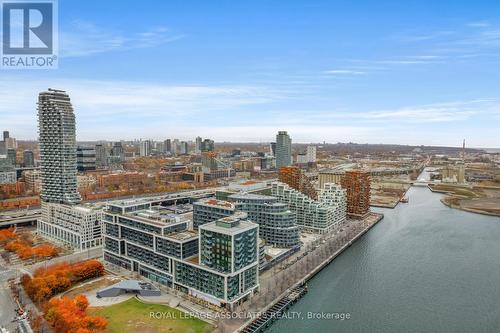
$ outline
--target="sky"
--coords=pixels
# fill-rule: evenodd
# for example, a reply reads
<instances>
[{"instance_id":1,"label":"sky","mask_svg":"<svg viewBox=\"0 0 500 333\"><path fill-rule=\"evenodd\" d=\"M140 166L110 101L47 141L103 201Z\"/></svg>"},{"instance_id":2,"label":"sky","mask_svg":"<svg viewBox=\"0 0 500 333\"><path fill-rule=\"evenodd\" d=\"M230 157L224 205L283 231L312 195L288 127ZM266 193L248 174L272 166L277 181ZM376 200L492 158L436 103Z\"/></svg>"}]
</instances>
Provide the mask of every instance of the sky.
<instances>
[{"instance_id":1,"label":"sky","mask_svg":"<svg viewBox=\"0 0 500 333\"><path fill-rule=\"evenodd\" d=\"M219 141L264 142L273 141L278 130L287 130L295 142L342 142L461 146L463 138L469 147L500 147L500 3L493 1L420 0L390 1L249 0L243 1L91 1L59 0L59 67L55 70L0 70L0 130L9 130L17 139L37 139L36 101L38 93L50 87L66 90L71 98L76 114L78 140L163 139L169 138L192 139L198 135Z\"/></svg>"}]
</instances>

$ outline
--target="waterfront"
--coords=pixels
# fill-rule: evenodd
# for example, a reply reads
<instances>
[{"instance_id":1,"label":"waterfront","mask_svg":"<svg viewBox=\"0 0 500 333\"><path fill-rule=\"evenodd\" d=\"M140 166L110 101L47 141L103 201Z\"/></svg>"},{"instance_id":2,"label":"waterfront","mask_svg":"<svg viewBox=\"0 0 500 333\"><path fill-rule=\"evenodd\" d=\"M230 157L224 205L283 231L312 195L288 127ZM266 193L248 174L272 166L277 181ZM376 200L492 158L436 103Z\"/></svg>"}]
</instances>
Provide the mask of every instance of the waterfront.
<instances>
[{"instance_id":1,"label":"waterfront","mask_svg":"<svg viewBox=\"0 0 500 333\"><path fill-rule=\"evenodd\" d=\"M350 320L321 319L317 320L299 319L283 319L275 323L267 332L300 332L307 331L326 332L330 331L341 332L492 332L500 329L500 311L498 304L500 291L500 218L464 212L446 207L439 200L442 195L430 192L426 187L413 187L407 192L411 202L399 205L394 209L373 209L385 213L385 218L309 282L309 293L289 310L301 313L306 317L308 312L350 313Z\"/></svg>"}]
</instances>

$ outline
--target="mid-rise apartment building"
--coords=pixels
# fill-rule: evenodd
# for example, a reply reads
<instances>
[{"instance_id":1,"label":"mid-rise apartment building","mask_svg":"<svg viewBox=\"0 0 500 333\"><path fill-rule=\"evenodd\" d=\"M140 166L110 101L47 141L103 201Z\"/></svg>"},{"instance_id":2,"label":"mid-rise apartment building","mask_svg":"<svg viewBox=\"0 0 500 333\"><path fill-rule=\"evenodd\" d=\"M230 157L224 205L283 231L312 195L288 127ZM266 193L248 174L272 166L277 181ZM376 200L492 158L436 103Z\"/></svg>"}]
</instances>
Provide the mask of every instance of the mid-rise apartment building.
<instances>
[{"instance_id":1,"label":"mid-rise apartment building","mask_svg":"<svg viewBox=\"0 0 500 333\"><path fill-rule=\"evenodd\" d=\"M217 200L213 198L206 198L197 201L193 203L193 229L197 230L201 225L232 215L235 213L235 205L232 203L227 201Z\"/></svg>"},{"instance_id":2,"label":"mid-rise apartment building","mask_svg":"<svg viewBox=\"0 0 500 333\"><path fill-rule=\"evenodd\" d=\"M102 241L101 237L102 211L101 207L89 205L65 205L50 203L42 203L41 207L42 217L37 223L37 230L39 234L46 237L62 243L78 250L84 250L95 247L100 246Z\"/></svg>"},{"instance_id":3,"label":"mid-rise apartment building","mask_svg":"<svg viewBox=\"0 0 500 333\"><path fill-rule=\"evenodd\" d=\"M150 202L140 199L134 200L110 202L103 214L104 230L103 234L104 244L104 261L137 273L151 280L183 292L197 298L203 302L231 309L240 301L251 295L258 287L258 225L247 220L244 213L220 219L200 226L200 232L187 230L188 222L160 214L152 208Z\"/></svg>"},{"instance_id":4,"label":"mid-rise apartment building","mask_svg":"<svg viewBox=\"0 0 500 333\"><path fill-rule=\"evenodd\" d=\"M272 195L278 197L279 201L288 204L289 208L296 214L297 224L303 229L315 232L322 233L330 231L344 223L346 218L346 193L339 185L333 184L326 184L324 189L321 190L317 200L312 199L308 196L294 189L283 183L276 182L272 184Z\"/></svg>"},{"instance_id":5,"label":"mid-rise apartment building","mask_svg":"<svg viewBox=\"0 0 500 333\"><path fill-rule=\"evenodd\" d=\"M90 147L78 146L77 149L77 170L81 172L96 170L96 151L94 147Z\"/></svg>"},{"instance_id":6,"label":"mid-rise apartment building","mask_svg":"<svg viewBox=\"0 0 500 333\"><path fill-rule=\"evenodd\" d=\"M236 209L247 213L250 220L255 223L259 224L259 237L268 245L272 245L277 247L286 248L292 247L300 245L299 228L296 222L296 218L295 213L291 211L285 203L278 202L278 198L272 196L244 193L238 193L229 196L228 199L235 203Z\"/></svg>"},{"instance_id":7,"label":"mid-rise apartment building","mask_svg":"<svg viewBox=\"0 0 500 333\"><path fill-rule=\"evenodd\" d=\"M23 177L26 185L26 189L33 192L34 193L39 193L41 189L41 171L37 169L33 169L35 170L27 170L23 172Z\"/></svg>"},{"instance_id":8,"label":"mid-rise apartment building","mask_svg":"<svg viewBox=\"0 0 500 333\"><path fill-rule=\"evenodd\" d=\"M371 177L369 171L353 170L347 170L341 180L341 184L347 193L347 211L349 215L354 218L363 218L369 214L370 204Z\"/></svg>"}]
</instances>

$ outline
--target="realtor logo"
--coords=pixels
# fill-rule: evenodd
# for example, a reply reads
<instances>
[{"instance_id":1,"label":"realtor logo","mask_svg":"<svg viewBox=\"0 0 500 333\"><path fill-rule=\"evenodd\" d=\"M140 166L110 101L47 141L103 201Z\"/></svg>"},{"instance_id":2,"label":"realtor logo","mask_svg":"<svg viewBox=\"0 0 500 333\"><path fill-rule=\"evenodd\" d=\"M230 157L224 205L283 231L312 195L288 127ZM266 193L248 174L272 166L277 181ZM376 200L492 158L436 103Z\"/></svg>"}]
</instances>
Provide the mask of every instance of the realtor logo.
<instances>
[{"instance_id":1,"label":"realtor logo","mask_svg":"<svg viewBox=\"0 0 500 333\"><path fill-rule=\"evenodd\" d=\"M2 60L1 62L2 68L57 68L57 21L56 2L50 0L40 1L4 0L1 4L2 30Z\"/></svg>"}]
</instances>

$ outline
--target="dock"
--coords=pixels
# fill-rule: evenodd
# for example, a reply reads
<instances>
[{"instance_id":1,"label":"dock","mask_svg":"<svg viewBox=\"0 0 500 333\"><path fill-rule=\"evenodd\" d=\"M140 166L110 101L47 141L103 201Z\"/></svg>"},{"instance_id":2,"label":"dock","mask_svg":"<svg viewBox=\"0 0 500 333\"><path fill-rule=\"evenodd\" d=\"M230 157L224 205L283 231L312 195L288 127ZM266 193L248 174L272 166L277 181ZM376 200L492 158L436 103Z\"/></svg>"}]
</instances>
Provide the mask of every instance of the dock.
<instances>
[{"instance_id":1,"label":"dock","mask_svg":"<svg viewBox=\"0 0 500 333\"><path fill-rule=\"evenodd\" d=\"M288 309L292 305L298 301L301 297L307 293L307 285L303 285L294 288L276 302L256 318L249 323L241 330L238 332L247 333L257 333L262 332L270 326L273 322L281 317Z\"/></svg>"}]
</instances>

